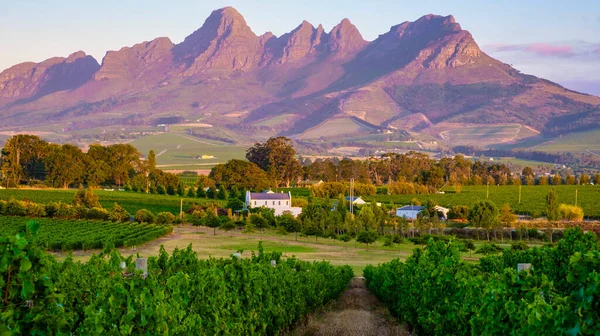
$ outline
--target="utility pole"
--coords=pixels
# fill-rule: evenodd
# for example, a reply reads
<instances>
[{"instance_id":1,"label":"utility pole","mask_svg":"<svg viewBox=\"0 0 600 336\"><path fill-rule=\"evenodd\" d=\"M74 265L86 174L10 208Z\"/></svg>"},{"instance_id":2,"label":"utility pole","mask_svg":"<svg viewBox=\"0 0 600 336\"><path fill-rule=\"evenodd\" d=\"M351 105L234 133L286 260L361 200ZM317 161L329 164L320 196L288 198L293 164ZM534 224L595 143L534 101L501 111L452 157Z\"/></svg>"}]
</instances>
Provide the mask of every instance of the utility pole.
<instances>
[{"instance_id":1,"label":"utility pole","mask_svg":"<svg viewBox=\"0 0 600 336\"><path fill-rule=\"evenodd\" d=\"M519 191L518 204L521 204L521 187L523 186L519 185Z\"/></svg>"},{"instance_id":2,"label":"utility pole","mask_svg":"<svg viewBox=\"0 0 600 336\"><path fill-rule=\"evenodd\" d=\"M354 179L353 177L350 181L350 213L353 214L354 206L353 208L354 196Z\"/></svg>"},{"instance_id":3,"label":"utility pole","mask_svg":"<svg viewBox=\"0 0 600 336\"><path fill-rule=\"evenodd\" d=\"M182 207L183 199L180 199L180 220L183 220L183 214Z\"/></svg>"},{"instance_id":4,"label":"utility pole","mask_svg":"<svg viewBox=\"0 0 600 336\"><path fill-rule=\"evenodd\" d=\"M487 182L486 195L486 199L490 198L489 197L489 181Z\"/></svg>"},{"instance_id":5,"label":"utility pole","mask_svg":"<svg viewBox=\"0 0 600 336\"><path fill-rule=\"evenodd\" d=\"M578 202L578 189L576 189L575 194L575 206L577 206Z\"/></svg>"}]
</instances>

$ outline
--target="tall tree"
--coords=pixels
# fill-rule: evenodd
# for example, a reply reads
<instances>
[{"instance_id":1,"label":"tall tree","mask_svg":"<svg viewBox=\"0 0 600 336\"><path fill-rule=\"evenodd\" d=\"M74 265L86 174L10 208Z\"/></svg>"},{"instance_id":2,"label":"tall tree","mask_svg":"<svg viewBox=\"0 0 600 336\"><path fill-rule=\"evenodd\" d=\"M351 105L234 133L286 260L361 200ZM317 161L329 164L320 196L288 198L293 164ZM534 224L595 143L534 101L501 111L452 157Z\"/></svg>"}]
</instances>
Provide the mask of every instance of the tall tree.
<instances>
[{"instance_id":1,"label":"tall tree","mask_svg":"<svg viewBox=\"0 0 600 336\"><path fill-rule=\"evenodd\" d=\"M487 239L490 240L490 230L493 229L498 221L498 210L495 204L488 200L480 200L474 204L469 213L468 219L474 227L482 228L486 230L487 235Z\"/></svg>"},{"instance_id":2,"label":"tall tree","mask_svg":"<svg viewBox=\"0 0 600 336\"><path fill-rule=\"evenodd\" d=\"M553 187L548 192L547 196L546 197L546 213L548 221L552 222L557 220L560 219L560 215L558 199L557 195Z\"/></svg>"},{"instance_id":3,"label":"tall tree","mask_svg":"<svg viewBox=\"0 0 600 336\"><path fill-rule=\"evenodd\" d=\"M249 161L254 163L267 172L275 182L277 186L284 186L289 187L292 181L296 180L302 174L302 167L296 157L296 152L289 139L285 137L271 138L264 143L257 143L252 147L247 150L246 157Z\"/></svg>"},{"instance_id":4,"label":"tall tree","mask_svg":"<svg viewBox=\"0 0 600 336\"><path fill-rule=\"evenodd\" d=\"M51 146L50 152L46 159L47 174L49 179L58 185L66 188L70 185L76 182L83 182L86 171L85 158L83 152L78 147L68 144L60 146L56 145Z\"/></svg>"},{"instance_id":5,"label":"tall tree","mask_svg":"<svg viewBox=\"0 0 600 336\"><path fill-rule=\"evenodd\" d=\"M16 186L18 186L20 180L25 179L44 179L46 172L44 158L48 152L48 143L36 136L32 135L20 134L12 137L7 140L2 150L2 171L4 176Z\"/></svg>"}]
</instances>

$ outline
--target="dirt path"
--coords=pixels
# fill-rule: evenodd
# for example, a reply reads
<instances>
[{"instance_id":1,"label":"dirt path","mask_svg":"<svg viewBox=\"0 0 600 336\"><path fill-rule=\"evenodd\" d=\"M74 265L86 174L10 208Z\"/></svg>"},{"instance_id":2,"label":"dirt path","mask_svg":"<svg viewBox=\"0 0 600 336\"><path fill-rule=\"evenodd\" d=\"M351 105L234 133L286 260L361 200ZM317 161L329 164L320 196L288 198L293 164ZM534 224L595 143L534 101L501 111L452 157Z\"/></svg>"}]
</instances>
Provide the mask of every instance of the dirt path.
<instances>
[{"instance_id":1,"label":"dirt path","mask_svg":"<svg viewBox=\"0 0 600 336\"><path fill-rule=\"evenodd\" d=\"M329 304L320 312L308 317L304 323L290 332L290 335L299 336L318 335L327 336L331 335L358 336L407 336L411 334L393 318L383 304L372 294L366 288L364 277L356 277L351 281L346 290L339 299Z\"/></svg>"}]
</instances>

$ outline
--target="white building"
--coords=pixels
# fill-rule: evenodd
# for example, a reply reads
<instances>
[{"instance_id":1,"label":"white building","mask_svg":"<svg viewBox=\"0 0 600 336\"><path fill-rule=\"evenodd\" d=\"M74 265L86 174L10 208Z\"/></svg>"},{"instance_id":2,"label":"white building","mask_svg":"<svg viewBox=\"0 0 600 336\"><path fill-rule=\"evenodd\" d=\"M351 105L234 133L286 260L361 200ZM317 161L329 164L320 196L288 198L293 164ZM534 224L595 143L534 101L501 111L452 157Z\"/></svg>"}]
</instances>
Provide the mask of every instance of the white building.
<instances>
[{"instance_id":1,"label":"white building","mask_svg":"<svg viewBox=\"0 0 600 336\"><path fill-rule=\"evenodd\" d=\"M267 191L260 193L253 193L247 190L246 197L246 207L251 208L264 207L274 209L274 214L278 216L282 215L285 211L291 212L294 216L298 216L302 212L302 208L298 207L292 207L292 197L290 192L286 193L275 193L271 191Z\"/></svg>"},{"instance_id":2,"label":"white building","mask_svg":"<svg viewBox=\"0 0 600 336\"><path fill-rule=\"evenodd\" d=\"M396 209L396 214L399 218L404 216L408 219L413 219L411 220L417 219L417 215L422 211L426 209L424 206L407 205ZM449 209L439 206L435 206L436 210L442 215L441 218L446 220Z\"/></svg>"},{"instance_id":3,"label":"white building","mask_svg":"<svg viewBox=\"0 0 600 336\"><path fill-rule=\"evenodd\" d=\"M355 205L363 205L367 203L360 197L352 197L352 204ZM345 198L346 202L350 202L351 201L351 197L347 196Z\"/></svg>"}]
</instances>

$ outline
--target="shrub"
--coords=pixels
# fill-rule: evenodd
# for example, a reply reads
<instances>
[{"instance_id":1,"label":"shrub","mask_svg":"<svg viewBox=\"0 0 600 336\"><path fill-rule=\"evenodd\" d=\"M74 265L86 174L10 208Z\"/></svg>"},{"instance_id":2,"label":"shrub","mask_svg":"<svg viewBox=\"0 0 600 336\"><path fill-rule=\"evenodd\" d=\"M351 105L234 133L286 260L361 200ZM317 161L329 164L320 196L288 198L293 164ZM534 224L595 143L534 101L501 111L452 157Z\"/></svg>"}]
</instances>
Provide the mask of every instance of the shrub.
<instances>
[{"instance_id":1,"label":"shrub","mask_svg":"<svg viewBox=\"0 0 600 336\"><path fill-rule=\"evenodd\" d=\"M35 203L29 203L28 202L26 212L27 210L27 216L32 217L42 217L46 216L46 213L45 208L43 205Z\"/></svg>"},{"instance_id":2,"label":"shrub","mask_svg":"<svg viewBox=\"0 0 600 336\"><path fill-rule=\"evenodd\" d=\"M166 194L166 191L164 187L165 186L159 185L156 188L156 193L162 195Z\"/></svg>"},{"instance_id":3,"label":"shrub","mask_svg":"<svg viewBox=\"0 0 600 336\"><path fill-rule=\"evenodd\" d=\"M27 208L24 202L16 200L12 198L10 200L6 202L5 206L3 208L4 213L3 214L10 216L26 216L27 214Z\"/></svg>"},{"instance_id":4,"label":"shrub","mask_svg":"<svg viewBox=\"0 0 600 336\"><path fill-rule=\"evenodd\" d=\"M138 223L148 223L150 224L155 223L156 219L155 215L150 211L146 209L141 209L136 212L135 219Z\"/></svg>"},{"instance_id":5,"label":"shrub","mask_svg":"<svg viewBox=\"0 0 600 336\"><path fill-rule=\"evenodd\" d=\"M499 253L503 251L503 248L493 243L486 243L476 250L477 255L478 254L482 254L486 255L495 254Z\"/></svg>"},{"instance_id":6,"label":"shrub","mask_svg":"<svg viewBox=\"0 0 600 336\"><path fill-rule=\"evenodd\" d=\"M292 199L292 207L302 207L302 208L307 206L308 204L308 200L303 198L297 198L297 197Z\"/></svg>"},{"instance_id":7,"label":"shrub","mask_svg":"<svg viewBox=\"0 0 600 336\"><path fill-rule=\"evenodd\" d=\"M581 207L573 205L561 204L560 203L559 209L562 218L571 221L577 222L581 222L583 219L584 215L583 210Z\"/></svg>"},{"instance_id":8,"label":"shrub","mask_svg":"<svg viewBox=\"0 0 600 336\"><path fill-rule=\"evenodd\" d=\"M115 202L113 208L111 211L109 215L109 220L110 220L114 222L128 222L131 216L127 211L116 203Z\"/></svg>"},{"instance_id":9,"label":"shrub","mask_svg":"<svg viewBox=\"0 0 600 336\"><path fill-rule=\"evenodd\" d=\"M172 224L175 219L175 217L172 213L168 212L160 212L156 217L156 222L157 224L168 225Z\"/></svg>"},{"instance_id":10,"label":"shrub","mask_svg":"<svg viewBox=\"0 0 600 336\"><path fill-rule=\"evenodd\" d=\"M516 242L512 244L511 245L511 250L516 251L520 251L527 250L529 247L526 243L522 242Z\"/></svg>"},{"instance_id":11,"label":"shrub","mask_svg":"<svg viewBox=\"0 0 600 336\"><path fill-rule=\"evenodd\" d=\"M86 216L87 219L102 220L108 220L110 216L110 214L108 210L101 208L95 207L88 210Z\"/></svg>"},{"instance_id":12,"label":"shrub","mask_svg":"<svg viewBox=\"0 0 600 336\"><path fill-rule=\"evenodd\" d=\"M235 198L230 198L227 203L226 208L234 210L241 210L244 208L245 204L244 202L239 199Z\"/></svg>"}]
</instances>

